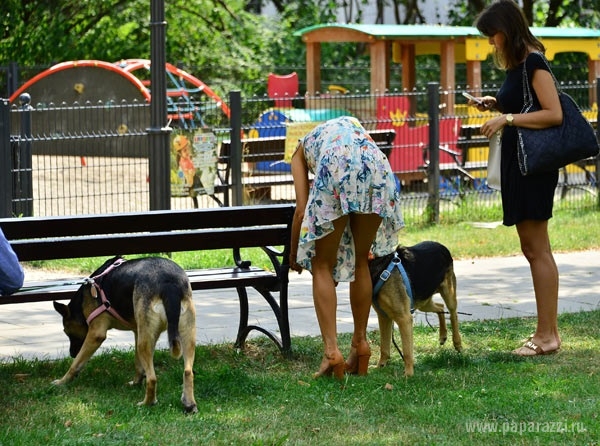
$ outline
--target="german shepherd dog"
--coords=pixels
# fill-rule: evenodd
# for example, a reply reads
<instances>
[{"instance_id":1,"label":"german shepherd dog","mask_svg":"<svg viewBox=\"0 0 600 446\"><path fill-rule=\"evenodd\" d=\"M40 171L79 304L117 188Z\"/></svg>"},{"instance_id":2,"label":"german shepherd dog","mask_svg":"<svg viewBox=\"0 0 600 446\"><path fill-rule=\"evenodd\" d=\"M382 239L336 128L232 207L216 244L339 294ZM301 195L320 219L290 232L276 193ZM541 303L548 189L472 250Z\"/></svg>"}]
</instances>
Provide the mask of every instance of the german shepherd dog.
<instances>
[{"instance_id":1,"label":"german shepherd dog","mask_svg":"<svg viewBox=\"0 0 600 446\"><path fill-rule=\"evenodd\" d=\"M120 257L115 257L107 261L86 280L67 305L54 302L54 308L62 315L64 330L70 341L70 355L75 359L66 374L60 379L53 381L54 385L62 385L72 380L80 371L106 338L108 329L133 330L135 338L135 377L129 384L140 384L146 378L145 398L138 405L153 405L157 403L156 392L157 381L153 361L154 350L160 334L167 330L171 355L178 359L183 355L184 365L182 402L186 412L197 412L193 386L193 366L195 354L196 323L195 310L190 282L184 270L174 262L166 258L152 257L126 261Z\"/></svg>"},{"instance_id":2,"label":"german shepherd dog","mask_svg":"<svg viewBox=\"0 0 600 446\"><path fill-rule=\"evenodd\" d=\"M460 352L462 348L461 338L458 327L456 288L456 279L453 268L453 260L450 252L444 245L431 241L426 241L410 247L399 246L396 250L408 277L413 296L413 307L417 310L437 313L439 318L439 341L441 346L447 341L447 330L444 313L444 304L433 302L432 297L436 292L440 294L449 310L454 348ZM373 306L378 316L380 335L380 352L379 367L386 366L390 356L393 322L397 324L400 330L405 368L404 376L414 376L413 329L413 319L411 311L411 300L407 292L407 287L398 268L394 267L388 279L383 284L377 294L373 296ZM394 256L394 253L370 260L369 266L374 287L378 282L382 272L387 269Z\"/></svg>"}]
</instances>

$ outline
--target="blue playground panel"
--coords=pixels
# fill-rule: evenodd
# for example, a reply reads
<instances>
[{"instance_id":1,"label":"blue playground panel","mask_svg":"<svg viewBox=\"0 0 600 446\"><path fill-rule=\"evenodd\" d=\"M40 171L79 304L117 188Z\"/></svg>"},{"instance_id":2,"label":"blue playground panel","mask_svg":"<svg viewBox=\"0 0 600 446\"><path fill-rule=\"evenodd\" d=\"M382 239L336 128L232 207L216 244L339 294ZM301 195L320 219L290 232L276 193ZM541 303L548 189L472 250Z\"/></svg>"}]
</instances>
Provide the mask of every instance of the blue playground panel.
<instances>
[{"instance_id":1,"label":"blue playground panel","mask_svg":"<svg viewBox=\"0 0 600 446\"><path fill-rule=\"evenodd\" d=\"M286 135L286 122L320 122L342 116L353 116L350 112L344 109L308 109L286 108L274 108L264 111L253 125L250 131L252 137L266 138L267 137L281 137ZM291 170L289 164L283 161L274 162L264 161L256 163L255 167L255 171L263 173L289 173Z\"/></svg>"}]
</instances>

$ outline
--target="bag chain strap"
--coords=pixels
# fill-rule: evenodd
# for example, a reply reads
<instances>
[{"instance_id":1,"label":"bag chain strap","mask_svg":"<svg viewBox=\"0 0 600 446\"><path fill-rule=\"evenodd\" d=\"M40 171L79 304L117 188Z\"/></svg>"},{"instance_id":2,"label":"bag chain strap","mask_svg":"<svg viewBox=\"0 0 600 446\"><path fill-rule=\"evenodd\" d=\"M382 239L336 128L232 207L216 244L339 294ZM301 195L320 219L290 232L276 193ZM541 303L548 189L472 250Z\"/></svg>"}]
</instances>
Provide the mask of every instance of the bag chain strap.
<instances>
[{"instance_id":1,"label":"bag chain strap","mask_svg":"<svg viewBox=\"0 0 600 446\"><path fill-rule=\"evenodd\" d=\"M533 105L533 96L530 89L527 71L526 68L527 57L524 62L523 73L523 96L524 102L523 111L526 113ZM534 52L535 54L539 54L542 58L548 69L554 81L559 96L562 92L560 85L553 72L546 57L540 52Z\"/></svg>"}]
</instances>

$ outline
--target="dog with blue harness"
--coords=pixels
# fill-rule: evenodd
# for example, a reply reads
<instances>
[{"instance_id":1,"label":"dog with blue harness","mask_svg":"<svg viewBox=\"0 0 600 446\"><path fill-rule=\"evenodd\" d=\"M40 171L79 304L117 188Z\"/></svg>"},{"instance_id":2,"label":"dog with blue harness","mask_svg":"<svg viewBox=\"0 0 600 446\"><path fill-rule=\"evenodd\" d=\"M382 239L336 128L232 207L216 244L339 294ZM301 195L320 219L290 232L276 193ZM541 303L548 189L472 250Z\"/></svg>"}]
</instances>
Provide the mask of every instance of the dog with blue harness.
<instances>
[{"instance_id":1,"label":"dog with blue harness","mask_svg":"<svg viewBox=\"0 0 600 446\"><path fill-rule=\"evenodd\" d=\"M453 345L459 353L463 348L458 327L456 281L451 253L444 245L433 241L425 241L409 247L399 246L394 253L384 256L371 259L369 265L373 286L373 306L378 316L380 335L380 355L378 367L386 366L390 358L392 335L394 321L399 326L405 370L404 376L414 376L413 315L415 310L437 313L439 320L439 341L441 346L447 341L447 330L444 304L433 302L433 295L440 293L450 315Z\"/></svg>"}]
</instances>

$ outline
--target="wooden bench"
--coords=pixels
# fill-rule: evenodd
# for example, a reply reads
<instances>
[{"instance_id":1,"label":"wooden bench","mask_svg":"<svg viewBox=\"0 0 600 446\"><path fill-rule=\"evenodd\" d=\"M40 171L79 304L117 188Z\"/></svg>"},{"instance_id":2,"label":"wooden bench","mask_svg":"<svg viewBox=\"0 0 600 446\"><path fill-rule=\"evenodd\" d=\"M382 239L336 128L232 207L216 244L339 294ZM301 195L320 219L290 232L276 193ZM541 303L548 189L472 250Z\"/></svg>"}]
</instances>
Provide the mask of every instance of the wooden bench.
<instances>
[{"instance_id":1,"label":"wooden bench","mask_svg":"<svg viewBox=\"0 0 600 446\"><path fill-rule=\"evenodd\" d=\"M256 330L272 338L285 356L292 352L288 314L288 283L291 222L295 205L284 205L246 206L206 209L155 211L136 213L39 218L35 217L0 219L0 226L21 262L103 256L150 254L203 250L232 249L232 263L220 268L187 270L193 290L206 290L236 288L241 309L235 346L242 348L250 331ZM1 297L0 304L9 304L70 299L83 281L68 283L64 281L26 282L21 290L12 295ZM279 336L262 327L248 324L249 306L247 291L249 287L255 289L269 304L277 321ZM240 248L261 248L270 259L271 265L267 270L254 266L240 255Z\"/></svg>"},{"instance_id":2,"label":"wooden bench","mask_svg":"<svg viewBox=\"0 0 600 446\"><path fill-rule=\"evenodd\" d=\"M271 162L284 162L286 137L270 137L263 138L242 139L242 161L246 163ZM215 188L215 192L225 193L224 205L228 205L228 191L231 187L231 141L226 140L221 143L218 160L217 174L219 183ZM292 174L284 171L279 173L267 173L256 175L247 175L242 178L242 187L251 188L260 188L293 184ZM369 133L380 149L389 157L395 136L395 130L370 130Z\"/></svg>"}]
</instances>

